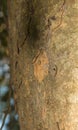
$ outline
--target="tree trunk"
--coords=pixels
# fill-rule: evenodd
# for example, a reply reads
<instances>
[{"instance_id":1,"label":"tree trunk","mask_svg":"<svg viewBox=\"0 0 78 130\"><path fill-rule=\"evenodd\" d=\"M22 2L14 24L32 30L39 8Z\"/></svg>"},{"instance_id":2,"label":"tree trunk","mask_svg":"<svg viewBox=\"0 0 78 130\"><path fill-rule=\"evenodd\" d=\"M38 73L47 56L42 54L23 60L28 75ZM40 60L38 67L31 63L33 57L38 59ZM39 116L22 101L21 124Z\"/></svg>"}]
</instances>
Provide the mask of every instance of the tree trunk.
<instances>
[{"instance_id":1,"label":"tree trunk","mask_svg":"<svg viewBox=\"0 0 78 130\"><path fill-rule=\"evenodd\" d=\"M14 86L14 95L16 103L16 110L18 111L21 130L78 130L78 60L78 4L78 0L74 1L75 0L62 1L64 0L30 0L32 1L26 0L8 0L8 6L9 38L9 46L11 65L11 76L12 80L11 81Z\"/></svg>"}]
</instances>

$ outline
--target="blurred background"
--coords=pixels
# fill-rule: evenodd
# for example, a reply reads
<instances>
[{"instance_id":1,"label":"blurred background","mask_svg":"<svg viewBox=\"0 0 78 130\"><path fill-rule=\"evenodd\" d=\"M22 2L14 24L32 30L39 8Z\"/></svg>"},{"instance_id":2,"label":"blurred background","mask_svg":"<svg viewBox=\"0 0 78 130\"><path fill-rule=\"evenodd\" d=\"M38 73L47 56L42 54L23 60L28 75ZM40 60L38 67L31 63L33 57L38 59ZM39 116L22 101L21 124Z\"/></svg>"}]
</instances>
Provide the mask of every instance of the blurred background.
<instances>
[{"instance_id":1,"label":"blurred background","mask_svg":"<svg viewBox=\"0 0 78 130\"><path fill-rule=\"evenodd\" d=\"M13 96L13 86L10 85L10 68L9 53L7 43L8 36L7 25L7 0L0 0L0 130L19 130L18 116L17 112L15 111L14 104L15 104Z\"/></svg>"}]
</instances>

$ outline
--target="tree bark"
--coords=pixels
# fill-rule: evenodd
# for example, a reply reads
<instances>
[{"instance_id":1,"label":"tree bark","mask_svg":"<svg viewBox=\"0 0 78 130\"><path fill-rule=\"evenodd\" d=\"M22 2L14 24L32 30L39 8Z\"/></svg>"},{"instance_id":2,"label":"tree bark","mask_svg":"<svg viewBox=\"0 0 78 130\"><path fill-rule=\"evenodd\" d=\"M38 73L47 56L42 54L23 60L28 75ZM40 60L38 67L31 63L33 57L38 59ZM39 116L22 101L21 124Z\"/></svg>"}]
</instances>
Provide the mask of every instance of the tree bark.
<instances>
[{"instance_id":1,"label":"tree bark","mask_svg":"<svg viewBox=\"0 0 78 130\"><path fill-rule=\"evenodd\" d=\"M8 12L9 34L9 46L11 66L11 82L14 86L14 95L16 103L16 110L18 111L19 115L20 126L21 130L78 130L78 0L74 1L70 0L66 1L60 0L30 0L32 1L26 0L8 0Z\"/></svg>"}]
</instances>

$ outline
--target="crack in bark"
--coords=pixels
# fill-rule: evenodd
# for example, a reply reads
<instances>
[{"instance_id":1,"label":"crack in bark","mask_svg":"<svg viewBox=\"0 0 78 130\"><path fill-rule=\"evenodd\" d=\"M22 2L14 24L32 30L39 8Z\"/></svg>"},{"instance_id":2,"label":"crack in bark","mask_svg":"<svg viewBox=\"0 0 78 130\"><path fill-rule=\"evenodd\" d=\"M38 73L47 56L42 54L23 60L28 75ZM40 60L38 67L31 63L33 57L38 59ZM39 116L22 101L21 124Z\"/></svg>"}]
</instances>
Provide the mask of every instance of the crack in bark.
<instances>
[{"instance_id":1,"label":"crack in bark","mask_svg":"<svg viewBox=\"0 0 78 130\"><path fill-rule=\"evenodd\" d=\"M18 44L18 41L17 43L17 51L18 55L20 51Z\"/></svg>"},{"instance_id":2,"label":"crack in bark","mask_svg":"<svg viewBox=\"0 0 78 130\"><path fill-rule=\"evenodd\" d=\"M53 32L59 28L62 23L62 21L64 10L64 5L65 7L66 0L64 0L62 5L60 9L62 11L61 16L60 23L54 28L53 28L52 32ZM50 26L52 25L52 20L56 20L55 14L54 16L49 17L48 20L48 24L47 26L50 30Z\"/></svg>"},{"instance_id":3,"label":"crack in bark","mask_svg":"<svg viewBox=\"0 0 78 130\"><path fill-rule=\"evenodd\" d=\"M30 16L27 29L27 33L24 40L21 45L22 48L23 46L25 43L25 42L29 36L30 32L30 26L31 22L31 18Z\"/></svg>"},{"instance_id":4,"label":"crack in bark","mask_svg":"<svg viewBox=\"0 0 78 130\"><path fill-rule=\"evenodd\" d=\"M56 122L56 123L58 130L60 130L59 123L60 122Z\"/></svg>"},{"instance_id":5,"label":"crack in bark","mask_svg":"<svg viewBox=\"0 0 78 130\"><path fill-rule=\"evenodd\" d=\"M18 62L17 60L15 63L15 70L17 68Z\"/></svg>"},{"instance_id":6,"label":"crack in bark","mask_svg":"<svg viewBox=\"0 0 78 130\"><path fill-rule=\"evenodd\" d=\"M43 50L44 49L40 48L37 54L34 58L32 63L34 64Z\"/></svg>"},{"instance_id":7,"label":"crack in bark","mask_svg":"<svg viewBox=\"0 0 78 130\"><path fill-rule=\"evenodd\" d=\"M58 130L61 130L59 124L59 122L56 122L56 123ZM61 129L64 130L65 130L65 128Z\"/></svg>"},{"instance_id":8,"label":"crack in bark","mask_svg":"<svg viewBox=\"0 0 78 130\"><path fill-rule=\"evenodd\" d=\"M18 86L19 89L22 84L22 80L21 80Z\"/></svg>"},{"instance_id":9,"label":"crack in bark","mask_svg":"<svg viewBox=\"0 0 78 130\"><path fill-rule=\"evenodd\" d=\"M32 17L33 13L34 15L34 10L32 2L33 1L29 2L31 1L27 1L28 13L29 20L28 20L27 33L21 45L22 48L23 46L25 43L25 42L29 36L30 32L30 28Z\"/></svg>"},{"instance_id":10,"label":"crack in bark","mask_svg":"<svg viewBox=\"0 0 78 130\"><path fill-rule=\"evenodd\" d=\"M61 26L63 17L64 12L64 8L66 1L67 0L64 0L61 8L62 11L61 16L60 22L54 29L53 27L53 32L59 28Z\"/></svg>"}]
</instances>

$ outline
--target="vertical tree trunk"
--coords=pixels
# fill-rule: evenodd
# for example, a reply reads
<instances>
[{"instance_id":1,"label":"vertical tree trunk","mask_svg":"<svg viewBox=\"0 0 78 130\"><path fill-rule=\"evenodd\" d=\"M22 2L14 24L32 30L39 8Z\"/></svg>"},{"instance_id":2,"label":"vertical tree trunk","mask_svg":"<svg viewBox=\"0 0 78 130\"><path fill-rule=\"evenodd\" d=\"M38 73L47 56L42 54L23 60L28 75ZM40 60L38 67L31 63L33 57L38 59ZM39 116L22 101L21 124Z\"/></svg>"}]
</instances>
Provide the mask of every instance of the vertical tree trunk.
<instances>
[{"instance_id":1,"label":"vertical tree trunk","mask_svg":"<svg viewBox=\"0 0 78 130\"><path fill-rule=\"evenodd\" d=\"M14 84L14 95L16 102L16 108L19 113L19 118L21 130L78 130L78 0L74 1L70 0L66 1L60 0L30 0L32 1L26 0L16 0L10 1L8 0L8 11L9 17L8 15L9 23L9 45L11 64L11 72L12 84Z\"/></svg>"}]
</instances>

